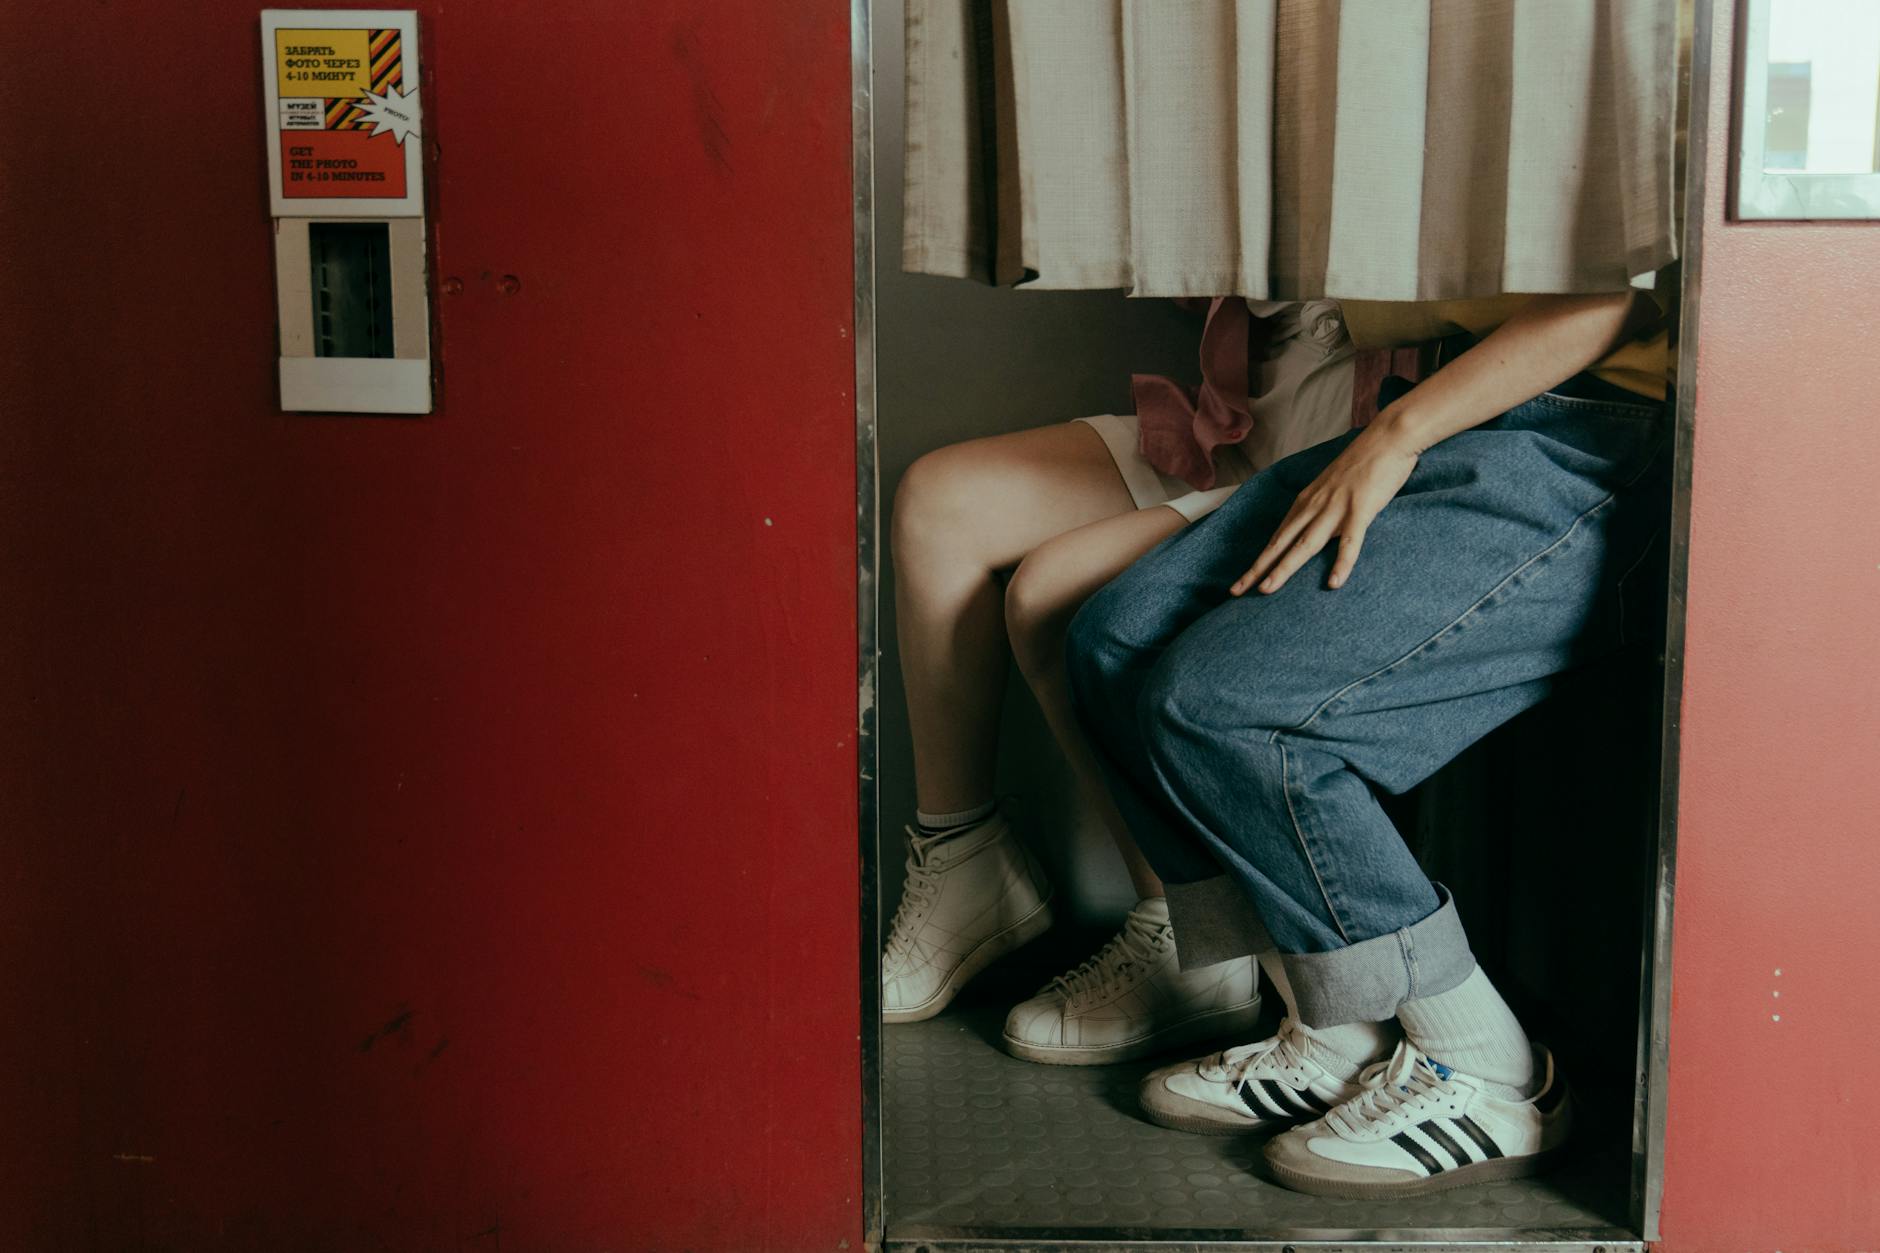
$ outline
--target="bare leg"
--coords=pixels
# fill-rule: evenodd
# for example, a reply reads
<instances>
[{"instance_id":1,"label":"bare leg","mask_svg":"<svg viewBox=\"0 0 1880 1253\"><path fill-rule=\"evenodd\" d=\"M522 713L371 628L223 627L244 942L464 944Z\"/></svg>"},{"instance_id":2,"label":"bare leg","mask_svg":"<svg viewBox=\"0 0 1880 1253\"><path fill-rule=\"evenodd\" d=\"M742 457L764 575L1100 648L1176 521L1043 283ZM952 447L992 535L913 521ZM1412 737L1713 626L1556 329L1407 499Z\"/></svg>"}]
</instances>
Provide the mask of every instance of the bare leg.
<instances>
[{"instance_id":1,"label":"bare leg","mask_svg":"<svg viewBox=\"0 0 1880 1253\"><path fill-rule=\"evenodd\" d=\"M1082 792L1109 829L1140 898L1115 937L1085 961L1009 1011L1002 1037L1006 1050L1023 1059L1058 1064L1097 1064L1120 1061L1217 1036L1251 1033L1259 1015L1258 973L1251 958L1238 958L1190 971L1180 970L1165 892L1113 804L1068 699L1064 638L1071 618L1086 599L1145 552L1185 525L1174 509L1154 507L1089 524L1039 545L1021 562L1006 591L1007 624L1014 654L1078 777Z\"/></svg>"},{"instance_id":2,"label":"bare leg","mask_svg":"<svg viewBox=\"0 0 1880 1253\"><path fill-rule=\"evenodd\" d=\"M928 454L913 463L896 492L891 530L900 661L906 685L915 762L917 805L931 814L963 810L992 799L995 785L996 738L1007 663L1005 624L996 572L1011 567L1043 541L1099 519L1135 512L1133 502L1099 434L1084 423L1066 423L953 445Z\"/></svg>"},{"instance_id":3,"label":"bare leg","mask_svg":"<svg viewBox=\"0 0 1880 1253\"><path fill-rule=\"evenodd\" d=\"M1072 616L1083 601L1155 545L1184 526L1184 518L1172 509L1156 506L1091 523L1039 544L1020 564L1005 594L1007 630L1017 661L1077 777L1087 801L1101 817L1122 856L1140 898L1163 896L1163 885L1143 857L1101 779L1093 757L1072 710L1064 670L1064 633Z\"/></svg>"}]
</instances>

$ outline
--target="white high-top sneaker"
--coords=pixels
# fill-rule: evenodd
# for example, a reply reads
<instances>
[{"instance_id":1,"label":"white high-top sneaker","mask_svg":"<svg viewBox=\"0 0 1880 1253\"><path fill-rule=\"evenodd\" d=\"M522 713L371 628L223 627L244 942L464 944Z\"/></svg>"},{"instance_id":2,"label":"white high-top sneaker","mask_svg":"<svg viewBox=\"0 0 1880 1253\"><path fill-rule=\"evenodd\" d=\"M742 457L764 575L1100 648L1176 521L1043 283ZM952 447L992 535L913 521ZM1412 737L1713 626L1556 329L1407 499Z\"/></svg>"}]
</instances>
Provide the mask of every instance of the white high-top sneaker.
<instances>
[{"instance_id":1,"label":"white high-top sneaker","mask_svg":"<svg viewBox=\"0 0 1880 1253\"><path fill-rule=\"evenodd\" d=\"M1259 1016L1258 971L1252 958L1235 959L1185 973L1179 970L1166 900L1160 897L1143 900L1130 912L1121 931L1090 959L1046 985L1038 995L1011 1010L1003 1034L1006 1049L1019 1058L1048 1064L1089 1065L1119 1062L1219 1035L1250 1030Z\"/></svg>"},{"instance_id":2,"label":"white high-top sneaker","mask_svg":"<svg viewBox=\"0 0 1880 1253\"><path fill-rule=\"evenodd\" d=\"M882 971L883 1022L916 1022L939 1014L968 980L999 958L1042 934L1051 926L1051 888L1039 864L1015 836L1003 815L997 813L966 831L927 836L910 827L906 880L885 950Z\"/></svg>"},{"instance_id":3,"label":"white high-top sneaker","mask_svg":"<svg viewBox=\"0 0 1880 1253\"><path fill-rule=\"evenodd\" d=\"M1425 1194L1459 1186L1538 1173L1555 1158L1570 1132L1572 1103L1547 1049L1534 1045L1538 1092L1527 1100L1508 1100L1493 1095L1482 1081L1423 1055L1406 1039L1390 1059L1368 1066L1360 1077L1363 1091L1316 1121L1281 1134L1267 1144L1264 1155L1277 1181L1296 1191L1335 1197L1378 1198Z\"/></svg>"}]
</instances>

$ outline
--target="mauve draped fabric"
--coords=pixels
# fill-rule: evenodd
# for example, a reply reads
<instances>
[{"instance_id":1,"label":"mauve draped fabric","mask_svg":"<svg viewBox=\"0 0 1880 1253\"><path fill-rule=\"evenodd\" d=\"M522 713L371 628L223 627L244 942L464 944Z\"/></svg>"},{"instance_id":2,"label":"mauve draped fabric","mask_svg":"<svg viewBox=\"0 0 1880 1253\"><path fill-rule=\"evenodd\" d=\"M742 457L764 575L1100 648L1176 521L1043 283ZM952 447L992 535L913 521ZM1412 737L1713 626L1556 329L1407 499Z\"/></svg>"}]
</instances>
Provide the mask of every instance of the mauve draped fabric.
<instances>
[{"instance_id":1,"label":"mauve draped fabric","mask_svg":"<svg viewBox=\"0 0 1880 1253\"><path fill-rule=\"evenodd\" d=\"M1352 354L1337 302L1249 302L1239 296L1189 302L1208 307L1200 345L1201 384L1194 388L1161 375L1133 374L1132 387L1139 429L1139 452L1160 473L1186 481L1199 491L1215 486L1214 451L1225 445L1239 445L1255 469L1337 433L1327 422L1331 401L1336 397L1340 430L1355 410L1345 387L1333 386L1326 375ZM1297 338L1313 350L1289 354L1285 344Z\"/></svg>"},{"instance_id":2,"label":"mauve draped fabric","mask_svg":"<svg viewBox=\"0 0 1880 1253\"><path fill-rule=\"evenodd\" d=\"M1249 379L1249 360L1258 349L1252 337L1258 324L1242 297L1230 297L1211 300L1201 339L1202 384L1193 389L1161 375L1133 374L1132 391L1139 422L1142 454L1159 472L1183 479L1200 491L1214 487L1213 452L1219 445L1242 441L1252 426Z\"/></svg>"},{"instance_id":3,"label":"mauve draped fabric","mask_svg":"<svg viewBox=\"0 0 1880 1253\"><path fill-rule=\"evenodd\" d=\"M1613 291L1675 259L1673 162L1678 6L1652 0L908 0L904 269L1049 288L1124 288L1137 295L1433 300L1523 292Z\"/></svg>"}]
</instances>

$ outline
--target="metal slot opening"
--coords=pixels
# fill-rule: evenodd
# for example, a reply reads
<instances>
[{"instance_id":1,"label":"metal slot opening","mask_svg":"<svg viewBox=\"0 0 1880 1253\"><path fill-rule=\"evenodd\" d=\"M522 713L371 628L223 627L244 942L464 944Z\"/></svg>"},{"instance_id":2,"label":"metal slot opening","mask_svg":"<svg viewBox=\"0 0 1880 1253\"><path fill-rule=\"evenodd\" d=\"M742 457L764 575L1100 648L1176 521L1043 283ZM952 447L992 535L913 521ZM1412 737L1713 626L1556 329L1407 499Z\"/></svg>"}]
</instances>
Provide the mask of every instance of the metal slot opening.
<instances>
[{"instance_id":1,"label":"metal slot opening","mask_svg":"<svg viewBox=\"0 0 1880 1253\"><path fill-rule=\"evenodd\" d=\"M389 226L385 223L347 223L315 222L308 226L316 357L389 358L394 356L390 264Z\"/></svg>"}]
</instances>

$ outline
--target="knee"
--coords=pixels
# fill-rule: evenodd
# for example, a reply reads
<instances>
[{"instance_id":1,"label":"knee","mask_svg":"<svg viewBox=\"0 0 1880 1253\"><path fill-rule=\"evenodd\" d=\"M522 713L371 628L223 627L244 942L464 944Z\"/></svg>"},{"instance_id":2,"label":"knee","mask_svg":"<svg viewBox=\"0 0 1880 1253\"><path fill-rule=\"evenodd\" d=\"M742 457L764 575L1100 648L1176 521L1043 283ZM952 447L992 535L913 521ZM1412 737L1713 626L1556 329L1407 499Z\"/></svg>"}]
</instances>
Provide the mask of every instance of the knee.
<instances>
[{"instance_id":1,"label":"knee","mask_svg":"<svg viewBox=\"0 0 1880 1253\"><path fill-rule=\"evenodd\" d=\"M890 525L890 546L897 563L958 544L971 530L970 522L982 483L956 447L946 447L921 455L905 472L895 492Z\"/></svg>"},{"instance_id":2,"label":"knee","mask_svg":"<svg viewBox=\"0 0 1880 1253\"><path fill-rule=\"evenodd\" d=\"M1279 759L1256 729L1226 727L1220 711L1227 692L1209 675L1169 664L1166 653L1147 677L1134 705L1134 730L1142 752L1163 793L1193 799L1199 794L1231 789L1234 808L1249 820L1274 791L1267 784L1280 782Z\"/></svg>"},{"instance_id":3,"label":"knee","mask_svg":"<svg viewBox=\"0 0 1880 1253\"><path fill-rule=\"evenodd\" d=\"M1033 551L1017 567L1007 585L1004 604L1008 638L1020 668L1029 678L1053 671L1064 664L1066 630L1085 593L1085 582L1076 563L1055 544L1048 542Z\"/></svg>"},{"instance_id":4,"label":"knee","mask_svg":"<svg viewBox=\"0 0 1880 1253\"><path fill-rule=\"evenodd\" d=\"M1269 695L1272 690L1256 663L1248 659L1201 655L1178 644L1163 654L1142 685L1134 710L1137 731L1151 759L1164 763L1190 763L1222 752L1233 754L1235 770L1260 769L1269 757L1264 753L1247 751L1248 740L1265 741L1277 723Z\"/></svg>"},{"instance_id":5,"label":"knee","mask_svg":"<svg viewBox=\"0 0 1880 1253\"><path fill-rule=\"evenodd\" d=\"M1166 653L1149 674L1138 695L1134 711L1138 734L1152 758L1165 759L1179 744L1192 743L1199 738L1208 703L1205 682L1187 665L1171 664L1170 655Z\"/></svg>"}]
</instances>

